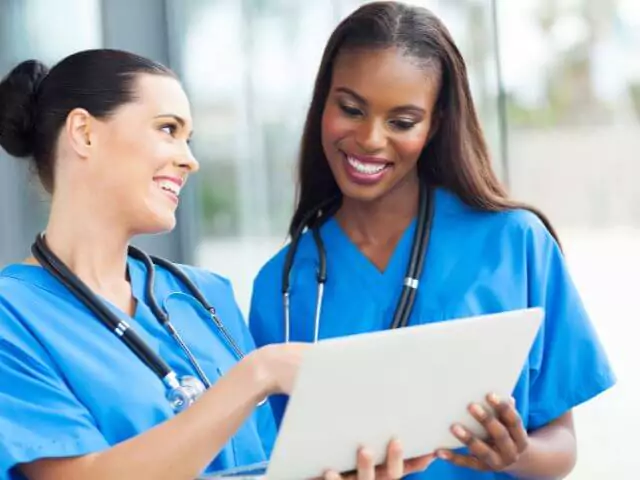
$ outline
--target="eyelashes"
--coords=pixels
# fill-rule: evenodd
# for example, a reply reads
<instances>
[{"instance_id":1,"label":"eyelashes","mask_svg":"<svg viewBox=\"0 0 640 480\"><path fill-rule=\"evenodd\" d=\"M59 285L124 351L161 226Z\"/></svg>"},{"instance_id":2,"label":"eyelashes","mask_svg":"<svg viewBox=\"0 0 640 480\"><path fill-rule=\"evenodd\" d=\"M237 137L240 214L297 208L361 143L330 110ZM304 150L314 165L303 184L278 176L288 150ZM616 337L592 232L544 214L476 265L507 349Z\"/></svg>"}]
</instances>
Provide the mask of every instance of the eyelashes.
<instances>
[{"instance_id":1,"label":"eyelashes","mask_svg":"<svg viewBox=\"0 0 640 480\"><path fill-rule=\"evenodd\" d=\"M175 136L176 133L178 129L178 125L173 123L168 123L160 126L160 130L170 135L171 136Z\"/></svg>"},{"instance_id":2,"label":"eyelashes","mask_svg":"<svg viewBox=\"0 0 640 480\"><path fill-rule=\"evenodd\" d=\"M354 117L362 116L362 113L358 108L342 104L339 104L339 107L347 116Z\"/></svg>"},{"instance_id":3,"label":"eyelashes","mask_svg":"<svg viewBox=\"0 0 640 480\"><path fill-rule=\"evenodd\" d=\"M173 123L167 123L160 126L159 129L163 132L169 135L173 138L175 138L180 128L177 124ZM186 142L189 146L191 143L191 136L190 136L186 139Z\"/></svg>"},{"instance_id":4,"label":"eyelashes","mask_svg":"<svg viewBox=\"0 0 640 480\"><path fill-rule=\"evenodd\" d=\"M418 122L412 119L407 119L397 118L388 121L388 123L393 129L401 131L407 131L413 128ZM354 118L355 119L364 117L364 112L360 109L356 107L341 103L338 103L339 108L344 115L350 118Z\"/></svg>"},{"instance_id":5,"label":"eyelashes","mask_svg":"<svg viewBox=\"0 0 640 480\"><path fill-rule=\"evenodd\" d=\"M396 129L404 131L409 130L415 126L416 122L408 120L393 120L390 122Z\"/></svg>"}]
</instances>

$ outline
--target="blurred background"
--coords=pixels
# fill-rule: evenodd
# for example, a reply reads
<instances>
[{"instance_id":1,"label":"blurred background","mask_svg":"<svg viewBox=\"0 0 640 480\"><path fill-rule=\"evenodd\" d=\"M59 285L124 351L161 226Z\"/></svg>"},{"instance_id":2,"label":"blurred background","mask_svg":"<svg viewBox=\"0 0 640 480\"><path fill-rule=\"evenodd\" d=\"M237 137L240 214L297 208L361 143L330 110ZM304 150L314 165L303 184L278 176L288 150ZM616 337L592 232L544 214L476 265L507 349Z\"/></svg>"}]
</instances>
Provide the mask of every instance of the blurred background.
<instances>
[{"instance_id":1,"label":"blurred background","mask_svg":"<svg viewBox=\"0 0 640 480\"><path fill-rule=\"evenodd\" d=\"M633 479L640 460L634 449L640 424L640 380L634 370L640 363L640 309L640 187L640 0L424 0L412 2L430 8L446 22L466 59L474 95L493 154L496 168L514 196L539 206L558 228L573 275L619 376L618 386L576 412L581 459L571 479ZM363 1L349 0L0 0L0 76L18 62L33 57L52 64L74 51L102 46L130 50L166 63L179 73L191 98L196 125L194 151L203 168L183 195L178 228L170 235L140 239L138 243L153 252L178 261L198 264L226 275L233 281L241 308L247 312L252 281L260 266L286 241L286 225L294 203L294 167L301 128L324 43L337 23ZM24 258L37 231L43 228L48 202L24 165L9 160L2 151L0 161L0 266Z\"/></svg>"}]
</instances>

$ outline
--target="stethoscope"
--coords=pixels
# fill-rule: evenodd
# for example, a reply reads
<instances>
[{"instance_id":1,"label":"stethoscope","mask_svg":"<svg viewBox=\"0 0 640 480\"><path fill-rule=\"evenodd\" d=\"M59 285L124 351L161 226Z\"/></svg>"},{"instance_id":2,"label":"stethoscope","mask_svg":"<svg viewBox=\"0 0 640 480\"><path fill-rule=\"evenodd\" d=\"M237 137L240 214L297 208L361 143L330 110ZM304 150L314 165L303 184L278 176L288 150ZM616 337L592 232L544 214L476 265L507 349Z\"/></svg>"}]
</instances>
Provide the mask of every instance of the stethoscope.
<instances>
[{"instance_id":1,"label":"stethoscope","mask_svg":"<svg viewBox=\"0 0 640 480\"><path fill-rule=\"evenodd\" d=\"M286 255L283 269L282 286L282 296L284 316L284 339L287 344L290 340L290 279L296 252L300 241L308 225L316 218L309 228L312 234L318 254L318 264L316 272L316 298L314 318L314 332L313 341L317 342L319 338L320 320L325 287L327 279L326 252L319 230L322 225L335 211L336 199L329 199L306 215L292 236L289 248ZM434 201L433 188L421 181L420 185L418 219L412 242L412 248L404 279L402 292L398 301L390 328L398 328L407 326L414 305L420 277L422 273L428 247L434 211Z\"/></svg>"},{"instance_id":2,"label":"stethoscope","mask_svg":"<svg viewBox=\"0 0 640 480\"><path fill-rule=\"evenodd\" d=\"M164 360L151 349L131 327L108 308L53 252L46 243L44 234L39 234L31 248L33 255L44 268L73 294L150 369L158 376L167 389L166 397L174 412L179 413L191 405L211 386L211 382L178 332L171 322L169 316L159 307L153 291L154 283L154 269L156 265L165 269L177 278L188 289L190 293L209 313L220 334L238 360L243 358L242 352L219 318L214 307L210 305L196 286L179 268L167 260L149 255L130 245L127 253L144 264L147 272L145 287L145 301L160 324L165 328L182 350L198 376L187 375L179 377Z\"/></svg>"}]
</instances>

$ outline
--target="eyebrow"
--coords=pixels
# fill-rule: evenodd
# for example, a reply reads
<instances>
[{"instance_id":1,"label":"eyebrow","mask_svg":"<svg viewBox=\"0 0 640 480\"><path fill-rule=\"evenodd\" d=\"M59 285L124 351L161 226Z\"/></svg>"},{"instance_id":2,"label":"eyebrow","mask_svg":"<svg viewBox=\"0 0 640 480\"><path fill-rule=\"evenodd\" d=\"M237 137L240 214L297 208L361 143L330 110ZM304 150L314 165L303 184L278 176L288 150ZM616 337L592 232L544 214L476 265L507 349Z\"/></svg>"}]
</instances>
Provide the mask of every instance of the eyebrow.
<instances>
[{"instance_id":1,"label":"eyebrow","mask_svg":"<svg viewBox=\"0 0 640 480\"><path fill-rule=\"evenodd\" d=\"M412 104L407 104L394 107L390 112L395 113L413 112L421 115L425 115L426 113L425 109ZM351 89L346 87L338 87L334 90L337 92L344 93L352 97L357 101L365 106L369 105L366 99Z\"/></svg>"},{"instance_id":2,"label":"eyebrow","mask_svg":"<svg viewBox=\"0 0 640 480\"><path fill-rule=\"evenodd\" d=\"M179 123L181 127L185 127L186 123L185 119L175 114L168 113L164 114L157 115L153 118L159 119L157 118L170 118L174 119L177 123Z\"/></svg>"}]
</instances>

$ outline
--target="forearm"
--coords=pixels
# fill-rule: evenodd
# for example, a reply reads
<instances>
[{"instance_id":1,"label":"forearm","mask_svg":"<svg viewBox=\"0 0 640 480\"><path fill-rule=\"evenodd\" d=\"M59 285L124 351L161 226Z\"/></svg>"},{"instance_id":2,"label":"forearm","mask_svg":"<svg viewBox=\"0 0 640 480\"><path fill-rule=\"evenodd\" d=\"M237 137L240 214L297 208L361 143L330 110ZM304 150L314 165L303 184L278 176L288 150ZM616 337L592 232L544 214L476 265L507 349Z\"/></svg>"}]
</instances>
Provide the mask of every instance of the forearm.
<instances>
[{"instance_id":1,"label":"forearm","mask_svg":"<svg viewBox=\"0 0 640 480\"><path fill-rule=\"evenodd\" d=\"M193 480L219 452L255 408L264 393L257 382L252 380L253 373L247 364L241 364L220 380L194 405L170 421L140 436L118 446L98 457L92 469L98 474L92 473L83 478L107 479L144 478L165 479L170 480L177 479Z\"/></svg>"},{"instance_id":2,"label":"forearm","mask_svg":"<svg viewBox=\"0 0 640 480\"><path fill-rule=\"evenodd\" d=\"M569 413L559 419L540 429L530 433L528 447L514 466L508 469L508 473L518 478L534 480L547 480L563 478L571 472L576 462L576 443L571 414Z\"/></svg>"},{"instance_id":3,"label":"forearm","mask_svg":"<svg viewBox=\"0 0 640 480\"><path fill-rule=\"evenodd\" d=\"M220 451L228 440L252 412L267 390L266 379L252 363L252 359L247 358L221 379L192 406L172 419L150 430L101 453L73 459L44 460L22 468L30 479L43 480L65 478L70 480L90 478L99 480L151 478L161 480L193 480Z\"/></svg>"}]
</instances>

